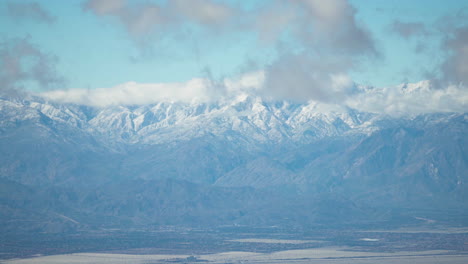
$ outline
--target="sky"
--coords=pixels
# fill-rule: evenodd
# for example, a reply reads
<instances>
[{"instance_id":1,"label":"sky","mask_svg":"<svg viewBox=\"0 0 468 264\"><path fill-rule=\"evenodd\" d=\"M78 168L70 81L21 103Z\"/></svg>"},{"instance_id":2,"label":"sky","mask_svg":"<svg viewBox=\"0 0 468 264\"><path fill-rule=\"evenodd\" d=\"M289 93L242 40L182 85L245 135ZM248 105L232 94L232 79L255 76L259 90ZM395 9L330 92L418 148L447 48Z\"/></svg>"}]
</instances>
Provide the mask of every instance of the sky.
<instances>
[{"instance_id":1,"label":"sky","mask_svg":"<svg viewBox=\"0 0 468 264\"><path fill-rule=\"evenodd\" d=\"M354 107L365 102L392 104L396 100L421 103L431 97L430 111L467 111L468 59L468 0L419 0L403 1L381 0L248 0L59 0L0 0L0 88L3 92L30 91L65 101L95 105L149 103L159 100L183 100L216 98L237 89L254 89L257 93L277 99L311 100ZM429 79L430 85L409 96L401 88L401 83L417 83ZM378 97L369 98L361 96L364 90L356 86L379 87Z\"/></svg>"}]
</instances>

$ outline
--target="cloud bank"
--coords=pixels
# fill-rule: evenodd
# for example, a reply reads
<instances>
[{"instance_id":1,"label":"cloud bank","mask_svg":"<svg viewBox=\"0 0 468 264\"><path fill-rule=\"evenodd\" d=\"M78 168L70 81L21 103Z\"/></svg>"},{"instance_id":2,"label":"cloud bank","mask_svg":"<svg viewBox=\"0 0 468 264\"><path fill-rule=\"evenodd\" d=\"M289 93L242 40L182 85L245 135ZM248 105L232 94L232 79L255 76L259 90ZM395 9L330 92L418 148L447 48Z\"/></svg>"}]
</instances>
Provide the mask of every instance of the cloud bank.
<instances>
[{"instance_id":1,"label":"cloud bank","mask_svg":"<svg viewBox=\"0 0 468 264\"><path fill-rule=\"evenodd\" d=\"M208 79L197 78L186 82L174 83L143 84L133 82L127 83L110 88L55 90L45 92L38 94L46 99L65 103L70 103L100 107L104 107L120 105L141 105L162 102L205 103L225 101L242 94L248 94L262 97L267 101L271 100L276 101L285 97L272 97L265 84L265 72L253 72L234 79L225 79L219 83L220 87L216 87L216 93L212 88L212 81ZM411 84L404 84L394 87L387 87L381 88L350 85L350 80L342 76L335 76L330 80L337 87L329 87L337 93L341 93L341 99L337 102L310 100L315 103L347 107L361 111L394 116L404 116L438 112L468 112L468 91L466 87L453 85L442 88L436 88L429 80ZM351 86L346 94L341 92L341 85ZM219 93L220 88L223 92Z\"/></svg>"},{"instance_id":2,"label":"cloud bank","mask_svg":"<svg viewBox=\"0 0 468 264\"><path fill-rule=\"evenodd\" d=\"M39 93L39 95L50 100L61 102L102 107L117 105L139 105L150 104L160 102L182 102L186 103L211 102L235 95L244 92L252 92L259 89L263 83L263 72L254 72L242 76L236 79L225 79L220 82L215 83L211 80L206 78L195 78L186 82L170 83L143 83L129 82L109 88L55 90Z\"/></svg>"},{"instance_id":3,"label":"cloud bank","mask_svg":"<svg viewBox=\"0 0 468 264\"><path fill-rule=\"evenodd\" d=\"M209 96L208 91L208 82L203 79L194 79L184 83L168 83L144 84L132 82L125 83L111 88L83 89L55 90L41 93L42 96L51 100L62 102L102 107L113 105L141 105L159 102L167 102L180 101L184 102L201 101L207 101Z\"/></svg>"},{"instance_id":4,"label":"cloud bank","mask_svg":"<svg viewBox=\"0 0 468 264\"><path fill-rule=\"evenodd\" d=\"M362 111L389 115L394 116L403 116L442 112L453 112L464 113L468 112L468 90L463 86L450 85L443 88L438 88L429 81L422 81L417 83L403 84L395 87L375 88L363 88L357 93L347 98L345 102L346 106Z\"/></svg>"}]
</instances>

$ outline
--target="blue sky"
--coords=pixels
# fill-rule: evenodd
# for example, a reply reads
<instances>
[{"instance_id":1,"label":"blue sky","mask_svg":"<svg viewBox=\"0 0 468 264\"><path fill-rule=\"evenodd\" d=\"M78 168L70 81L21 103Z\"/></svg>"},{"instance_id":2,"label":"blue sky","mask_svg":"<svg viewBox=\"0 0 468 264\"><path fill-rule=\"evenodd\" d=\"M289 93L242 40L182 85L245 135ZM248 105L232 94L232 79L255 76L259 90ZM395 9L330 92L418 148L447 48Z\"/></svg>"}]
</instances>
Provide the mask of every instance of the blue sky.
<instances>
[{"instance_id":1,"label":"blue sky","mask_svg":"<svg viewBox=\"0 0 468 264\"><path fill-rule=\"evenodd\" d=\"M430 79L456 84L467 81L463 49L466 45L463 29L467 27L468 1L458 0L414 0L410 1L368 0L332 0L328 1L308 0L273 0L269 1L201 0L134 1L126 0L49 0L45 1L1 0L0 5L0 31L4 68L8 57L11 63L20 61L23 68L16 72L7 67L2 80L4 86L21 86L30 90L81 88L90 89L113 87L127 82L150 83L184 82L198 77L220 79L257 71L265 71L268 84L273 93L283 94L283 86L295 86L285 93L331 101L334 95L309 87L330 86L336 76L354 83L382 87ZM19 43L26 44L35 51L25 54L12 51ZM42 64L32 74L29 66L39 60Z\"/></svg>"}]
</instances>

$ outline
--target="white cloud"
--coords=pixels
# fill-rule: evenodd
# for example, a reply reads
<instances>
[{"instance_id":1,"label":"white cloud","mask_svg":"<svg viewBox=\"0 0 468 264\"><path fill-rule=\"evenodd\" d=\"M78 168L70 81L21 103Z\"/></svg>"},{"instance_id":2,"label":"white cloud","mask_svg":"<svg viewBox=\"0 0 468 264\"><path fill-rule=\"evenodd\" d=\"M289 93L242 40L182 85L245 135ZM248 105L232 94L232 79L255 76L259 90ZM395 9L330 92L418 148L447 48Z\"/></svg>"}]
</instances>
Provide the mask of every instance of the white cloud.
<instances>
[{"instance_id":1,"label":"white cloud","mask_svg":"<svg viewBox=\"0 0 468 264\"><path fill-rule=\"evenodd\" d=\"M439 112L468 112L468 91L465 87L452 85L442 88L437 88L432 85L430 81L423 81L418 83L401 85L396 87L376 88L362 89L356 94L348 98L344 103L348 106L361 111L370 112L395 116L403 116Z\"/></svg>"},{"instance_id":2,"label":"white cloud","mask_svg":"<svg viewBox=\"0 0 468 264\"><path fill-rule=\"evenodd\" d=\"M240 92L257 92L263 87L265 79L265 71L257 71L253 72L247 73L237 78L228 78L224 80L224 86L227 94L236 94Z\"/></svg>"},{"instance_id":3,"label":"white cloud","mask_svg":"<svg viewBox=\"0 0 468 264\"><path fill-rule=\"evenodd\" d=\"M47 99L60 102L87 105L98 107L105 107L111 105L141 105L162 102L183 102L187 103L196 102L207 102L217 100L224 96L230 96L240 93L258 90L263 83L263 72L254 72L235 78L223 80L217 87L213 87L213 82L208 79L196 78L186 82L174 83L143 83L129 82L109 88L56 90L43 92L38 95Z\"/></svg>"},{"instance_id":4,"label":"white cloud","mask_svg":"<svg viewBox=\"0 0 468 264\"><path fill-rule=\"evenodd\" d=\"M161 83L149 84L130 82L115 86L111 88L83 89L55 90L42 93L40 95L48 99L61 102L89 105L99 107L103 107L111 105L140 105L153 103L163 101L181 101L185 102L198 101L204 101L208 100L207 88L208 86L206 80L200 79L193 79L184 83Z\"/></svg>"}]
</instances>

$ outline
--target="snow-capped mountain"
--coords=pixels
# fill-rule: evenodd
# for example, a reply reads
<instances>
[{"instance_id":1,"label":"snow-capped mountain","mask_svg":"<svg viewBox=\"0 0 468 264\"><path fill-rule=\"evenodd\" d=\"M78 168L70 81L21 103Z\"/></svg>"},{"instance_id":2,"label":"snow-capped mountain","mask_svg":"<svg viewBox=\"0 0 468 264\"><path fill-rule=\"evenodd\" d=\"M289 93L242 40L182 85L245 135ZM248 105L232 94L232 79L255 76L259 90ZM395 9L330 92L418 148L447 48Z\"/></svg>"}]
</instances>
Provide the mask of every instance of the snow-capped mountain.
<instances>
[{"instance_id":1,"label":"snow-capped mountain","mask_svg":"<svg viewBox=\"0 0 468 264\"><path fill-rule=\"evenodd\" d=\"M125 223L145 226L164 224L200 225L253 223L274 225L279 224L307 225L311 223L331 224L356 223L363 221L391 221L398 219L411 222L415 217L445 221L443 215L447 213L455 215L450 221L466 222L466 201L468 193L468 115L464 113L435 113L398 118L315 102L299 103L266 100L254 95L240 94L234 97L213 102L162 102L148 105L95 107L52 102L38 97L0 99L0 188L11 190L0 194L1 216L6 219L25 219L37 208L42 209L36 216L38 223L53 223L59 230L117 226ZM5 230L50 230L50 225L5 226ZM74 223L56 215L73 215ZM18 198L15 192L25 194ZM281 213L289 217L278 218Z\"/></svg>"},{"instance_id":2,"label":"snow-capped mountain","mask_svg":"<svg viewBox=\"0 0 468 264\"><path fill-rule=\"evenodd\" d=\"M221 136L237 135L255 141L265 143L288 141L302 142L332 136L342 135L346 133L363 133L375 130L372 121L375 115L355 111L348 109L320 104L313 102L302 104L296 104L285 101L277 102L268 102L257 96L242 94L231 100L225 100L214 103L193 103L163 102L151 105L137 106L112 106L104 108L93 108L68 104L59 104L45 101L39 98L31 100L15 100L1 99L0 108L3 126L20 121L48 119L59 124L64 124L89 133L101 134L109 139L133 144L140 143L154 144L174 141L187 140L210 134Z\"/></svg>"}]
</instances>

